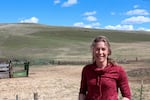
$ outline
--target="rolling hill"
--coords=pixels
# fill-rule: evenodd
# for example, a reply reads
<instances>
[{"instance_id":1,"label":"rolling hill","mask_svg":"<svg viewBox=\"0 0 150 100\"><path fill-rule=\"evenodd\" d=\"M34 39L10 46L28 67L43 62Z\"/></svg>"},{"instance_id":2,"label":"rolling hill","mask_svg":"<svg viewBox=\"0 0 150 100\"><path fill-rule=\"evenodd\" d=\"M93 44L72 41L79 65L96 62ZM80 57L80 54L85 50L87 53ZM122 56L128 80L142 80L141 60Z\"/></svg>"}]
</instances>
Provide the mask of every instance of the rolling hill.
<instances>
[{"instance_id":1,"label":"rolling hill","mask_svg":"<svg viewBox=\"0 0 150 100\"><path fill-rule=\"evenodd\" d=\"M144 59L150 59L150 32L140 31L120 31L114 30L94 29L80 28L74 27L52 26L38 24L24 23L11 23L7 24L3 23L5 24L0 24L0 54L1 58L6 58L13 59L11 58L20 59L43 59L50 60L48 59L61 60L86 60L91 59L91 56L90 45L93 38L99 35L104 35L106 36L110 39L111 45L112 43L113 55L111 55L117 59L123 58L131 59L137 57L141 57Z\"/></svg>"}]
</instances>

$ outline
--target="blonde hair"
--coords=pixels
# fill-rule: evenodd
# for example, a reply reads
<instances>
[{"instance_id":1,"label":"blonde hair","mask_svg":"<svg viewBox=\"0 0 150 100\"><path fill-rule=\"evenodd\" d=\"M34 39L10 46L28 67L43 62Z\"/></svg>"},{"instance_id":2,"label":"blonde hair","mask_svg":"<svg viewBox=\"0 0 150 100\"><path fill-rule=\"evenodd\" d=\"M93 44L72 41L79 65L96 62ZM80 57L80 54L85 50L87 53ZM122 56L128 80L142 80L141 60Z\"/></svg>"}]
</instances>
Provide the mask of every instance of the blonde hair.
<instances>
[{"instance_id":1,"label":"blonde hair","mask_svg":"<svg viewBox=\"0 0 150 100\"><path fill-rule=\"evenodd\" d=\"M105 44L108 48L108 55L109 57L112 53L110 44L108 38L104 36L98 36L92 41L91 48L93 51L94 46L95 48L96 43L100 42L104 42ZM110 58L106 58L108 59L108 63L110 63L114 64L116 62L112 59ZM95 62L94 56L92 51L92 59L93 63Z\"/></svg>"}]
</instances>

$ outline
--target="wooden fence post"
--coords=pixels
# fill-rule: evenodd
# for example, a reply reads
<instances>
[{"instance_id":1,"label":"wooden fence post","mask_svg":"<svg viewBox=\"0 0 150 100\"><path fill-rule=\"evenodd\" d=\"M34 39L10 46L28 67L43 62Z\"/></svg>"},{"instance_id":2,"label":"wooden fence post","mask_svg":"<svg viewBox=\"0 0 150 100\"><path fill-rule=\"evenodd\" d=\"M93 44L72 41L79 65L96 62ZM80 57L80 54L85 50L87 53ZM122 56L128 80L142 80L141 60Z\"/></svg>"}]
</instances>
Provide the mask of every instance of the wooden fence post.
<instances>
[{"instance_id":1,"label":"wooden fence post","mask_svg":"<svg viewBox=\"0 0 150 100\"><path fill-rule=\"evenodd\" d=\"M27 73L27 77L28 77L29 71L29 62L25 62L24 65L24 71L25 69Z\"/></svg>"},{"instance_id":2,"label":"wooden fence post","mask_svg":"<svg viewBox=\"0 0 150 100\"><path fill-rule=\"evenodd\" d=\"M18 100L18 95L16 95L16 100Z\"/></svg>"},{"instance_id":3,"label":"wooden fence post","mask_svg":"<svg viewBox=\"0 0 150 100\"><path fill-rule=\"evenodd\" d=\"M38 100L38 93L34 93L34 100Z\"/></svg>"},{"instance_id":4,"label":"wooden fence post","mask_svg":"<svg viewBox=\"0 0 150 100\"><path fill-rule=\"evenodd\" d=\"M143 80L141 80L141 84L140 95L140 100L142 100L142 96L143 88Z\"/></svg>"},{"instance_id":5,"label":"wooden fence post","mask_svg":"<svg viewBox=\"0 0 150 100\"><path fill-rule=\"evenodd\" d=\"M12 65L10 60L9 63L9 78L12 78Z\"/></svg>"}]
</instances>

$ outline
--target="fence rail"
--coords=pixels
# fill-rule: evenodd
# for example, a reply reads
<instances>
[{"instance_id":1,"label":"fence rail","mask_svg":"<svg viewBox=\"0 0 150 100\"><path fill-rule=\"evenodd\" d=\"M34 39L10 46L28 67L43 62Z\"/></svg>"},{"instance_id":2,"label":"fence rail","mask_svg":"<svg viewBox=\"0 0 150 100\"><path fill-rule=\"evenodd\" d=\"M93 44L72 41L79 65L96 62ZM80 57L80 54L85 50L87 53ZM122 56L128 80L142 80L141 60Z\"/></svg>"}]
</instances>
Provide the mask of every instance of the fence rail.
<instances>
[{"instance_id":1,"label":"fence rail","mask_svg":"<svg viewBox=\"0 0 150 100\"><path fill-rule=\"evenodd\" d=\"M39 100L38 97L38 93L33 93L33 100ZM16 96L16 100L19 100L19 96L17 94Z\"/></svg>"},{"instance_id":2,"label":"fence rail","mask_svg":"<svg viewBox=\"0 0 150 100\"><path fill-rule=\"evenodd\" d=\"M16 64L10 60L2 60L4 61L0 61L0 79L5 78L10 78L19 77L23 77L28 76L29 70L29 62L25 62L17 66L19 66L18 69L20 70L17 70L16 66L18 65Z\"/></svg>"}]
</instances>

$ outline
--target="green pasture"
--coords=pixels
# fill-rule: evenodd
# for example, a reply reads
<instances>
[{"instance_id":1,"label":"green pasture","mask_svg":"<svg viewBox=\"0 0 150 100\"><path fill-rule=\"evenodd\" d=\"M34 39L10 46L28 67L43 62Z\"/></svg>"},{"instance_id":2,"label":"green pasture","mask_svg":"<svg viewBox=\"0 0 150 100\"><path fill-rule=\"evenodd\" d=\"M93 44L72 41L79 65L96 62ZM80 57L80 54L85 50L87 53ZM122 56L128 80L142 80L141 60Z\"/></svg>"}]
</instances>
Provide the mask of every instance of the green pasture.
<instances>
[{"instance_id":1,"label":"green pasture","mask_svg":"<svg viewBox=\"0 0 150 100\"><path fill-rule=\"evenodd\" d=\"M107 36L110 40L112 47L113 52L112 57L116 59L133 59L137 57L143 59L150 59L150 32L138 31L120 31L112 30L96 29L78 28L72 27L54 26L50 26L38 24L21 24L18 23L14 24L1 24L0 27L0 56L3 58L30 59L35 60L43 59L48 60L50 59L55 60L87 60L91 59L91 53L90 48L91 42L93 38L99 35L103 35Z\"/></svg>"}]
</instances>

